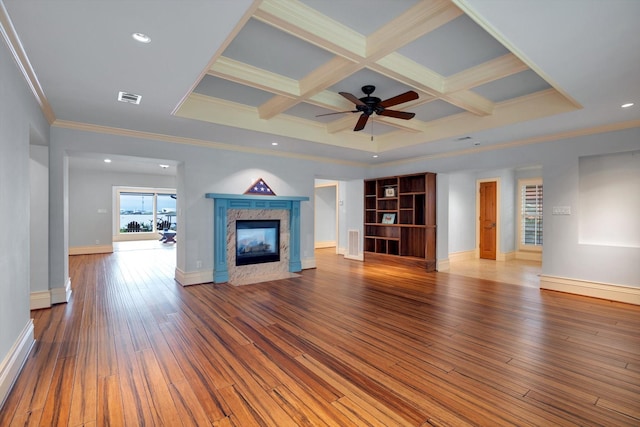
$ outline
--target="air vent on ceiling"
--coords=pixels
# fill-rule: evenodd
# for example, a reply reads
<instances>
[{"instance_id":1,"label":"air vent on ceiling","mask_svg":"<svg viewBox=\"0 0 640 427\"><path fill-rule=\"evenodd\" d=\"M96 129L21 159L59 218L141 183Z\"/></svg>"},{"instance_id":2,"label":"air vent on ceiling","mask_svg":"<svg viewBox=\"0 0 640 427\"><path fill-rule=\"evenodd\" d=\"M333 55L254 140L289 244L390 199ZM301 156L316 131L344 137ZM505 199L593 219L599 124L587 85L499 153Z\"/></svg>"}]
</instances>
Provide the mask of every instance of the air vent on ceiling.
<instances>
[{"instance_id":1,"label":"air vent on ceiling","mask_svg":"<svg viewBox=\"0 0 640 427\"><path fill-rule=\"evenodd\" d=\"M118 96L118 100L122 102L125 102L135 104L140 104L140 103L142 96L136 94L120 91Z\"/></svg>"}]
</instances>

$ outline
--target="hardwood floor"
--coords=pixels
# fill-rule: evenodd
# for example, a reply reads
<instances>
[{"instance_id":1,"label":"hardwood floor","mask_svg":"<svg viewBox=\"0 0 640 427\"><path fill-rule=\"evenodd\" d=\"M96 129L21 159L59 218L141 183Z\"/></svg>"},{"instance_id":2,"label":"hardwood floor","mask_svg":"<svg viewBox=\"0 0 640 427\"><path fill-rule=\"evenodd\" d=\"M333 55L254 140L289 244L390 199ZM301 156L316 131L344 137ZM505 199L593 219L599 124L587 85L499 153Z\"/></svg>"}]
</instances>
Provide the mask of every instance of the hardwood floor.
<instances>
[{"instance_id":1,"label":"hardwood floor","mask_svg":"<svg viewBox=\"0 0 640 427\"><path fill-rule=\"evenodd\" d=\"M448 273L453 274L482 279L486 279L515 285L532 287L537 289L540 286L541 262L526 260L519 260L499 261L478 258L469 260L451 261Z\"/></svg>"},{"instance_id":2,"label":"hardwood floor","mask_svg":"<svg viewBox=\"0 0 640 427\"><path fill-rule=\"evenodd\" d=\"M50 425L87 426L181 426L493 426L639 426L640 420L640 307L444 273L428 273L398 266L386 267L345 260L328 250L317 251L317 269L304 271L300 277L239 287L222 284L181 287L172 279L176 257L172 250L123 251L104 255L70 256L70 272L74 291L70 303L33 312L37 342L0 414L0 426Z\"/></svg>"}]
</instances>

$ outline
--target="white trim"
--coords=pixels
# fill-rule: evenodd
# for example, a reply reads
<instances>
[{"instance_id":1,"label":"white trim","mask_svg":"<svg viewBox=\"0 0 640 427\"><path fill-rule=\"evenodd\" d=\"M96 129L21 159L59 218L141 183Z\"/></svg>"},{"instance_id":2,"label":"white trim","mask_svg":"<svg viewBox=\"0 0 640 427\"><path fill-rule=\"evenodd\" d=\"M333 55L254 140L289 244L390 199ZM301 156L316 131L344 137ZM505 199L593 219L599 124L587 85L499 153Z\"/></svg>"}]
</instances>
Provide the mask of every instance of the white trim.
<instances>
[{"instance_id":1,"label":"white trim","mask_svg":"<svg viewBox=\"0 0 640 427\"><path fill-rule=\"evenodd\" d=\"M518 251L516 253L516 259L542 262L542 253L540 252Z\"/></svg>"},{"instance_id":2,"label":"white trim","mask_svg":"<svg viewBox=\"0 0 640 427\"><path fill-rule=\"evenodd\" d=\"M201 270L193 272L186 272L176 267L175 272L175 280L182 286L188 286L207 283L212 283L213 281L214 274L213 270Z\"/></svg>"},{"instance_id":3,"label":"white trim","mask_svg":"<svg viewBox=\"0 0 640 427\"><path fill-rule=\"evenodd\" d=\"M622 285L611 284L574 279L545 275L540 275L540 288L550 290L563 292L592 297L615 301L632 304L640 305L640 287L634 287Z\"/></svg>"},{"instance_id":4,"label":"white trim","mask_svg":"<svg viewBox=\"0 0 640 427\"><path fill-rule=\"evenodd\" d=\"M360 261L364 261L364 253L359 253L357 256L349 255L345 252L344 253L344 258L347 259Z\"/></svg>"},{"instance_id":5,"label":"white trim","mask_svg":"<svg viewBox=\"0 0 640 427\"><path fill-rule=\"evenodd\" d=\"M159 240L158 236L158 232L132 232L130 233L120 233L122 234L112 236L112 240L115 242L132 241L144 241Z\"/></svg>"},{"instance_id":6,"label":"white trim","mask_svg":"<svg viewBox=\"0 0 640 427\"><path fill-rule=\"evenodd\" d=\"M30 310L42 309L51 307L51 294L49 290L45 291L31 292L30 294Z\"/></svg>"},{"instance_id":7,"label":"white trim","mask_svg":"<svg viewBox=\"0 0 640 427\"><path fill-rule=\"evenodd\" d=\"M450 260L451 259L448 258L444 259L437 259L436 262L436 271L449 271L450 269Z\"/></svg>"},{"instance_id":8,"label":"white trim","mask_svg":"<svg viewBox=\"0 0 640 427\"><path fill-rule=\"evenodd\" d=\"M83 246L69 247L69 255L99 254L108 253L113 253L113 244L107 245L101 245Z\"/></svg>"},{"instance_id":9,"label":"white trim","mask_svg":"<svg viewBox=\"0 0 640 427\"><path fill-rule=\"evenodd\" d=\"M496 261L508 261L516 259L516 252L501 252L496 254Z\"/></svg>"},{"instance_id":10,"label":"white trim","mask_svg":"<svg viewBox=\"0 0 640 427\"><path fill-rule=\"evenodd\" d=\"M34 69L31 64L27 54L9 16L4 4L0 0L0 33L11 53L26 82L31 90L50 126L56 119L55 115L50 105Z\"/></svg>"},{"instance_id":11,"label":"white trim","mask_svg":"<svg viewBox=\"0 0 640 427\"><path fill-rule=\"evenodd\" d=\"M35 342L33 319L29 319L27 323L0 365L0 408L2 407L22 368Z\"/></svg>"},{"instance_id":12,"label":"white trim","mask_svg":"<svg viewBox=\"0 0 640 427\"><path fill-rule=\"evenodd\" d=\"M346 248L344 247L337 247L337 251L336 251L338 255L344 255L346 252Z\"/></svg>"},{"instance_id":13,"label":"white trim","mask_svg":"<svg viewBox=\"0 0 640 427\"><path fill-rule=\"evenodd\" d=\"M309 269L315 269L316 267L316 262L315 257L310 257L312 258L304 258L301 260L301 264L302 270Z\"/></svg>"},{"instance_id":14,"label":"white trim","mask_svg":"<svg viewBox=\"0 0 640 427\"><path fill-rule=\"evenodd\" d=\"M522 187L525 185L539 185L543 186L543 180L540 176L536 178L518 179L517 184L517 233L517 243L518 251L527 252L542 252L543 248L541 245L526 245L522 243L522 232L523 226L522 222L523 218L522 211ZM543 195L543 206L544 204L544 193ZM544 235L544 228L543 230L543 237Z\"/></svg>"},{"instance_id":15,"label":"white trim","mask_svg":"<svg viewBox=\"0 0 640 427\"><path fill-rule=\"evenodd\" d=\"M71 286L71 282L70 278L67 278L64 288L54 288L50 290L51 298L51 304L67 303L70 299L72 293Z\"/></svg>"},{"instance_id":16,"label":"white trim","mask_svg":"<svg viewBox=\"0 0 640 427\"><path fill-rule=\"evenodd\" d=\"M314 248L316 249L325 248L336 247L336 241L334 240L335 241L316 242L315 241Z\"/></svg>"},{"instance_id":17,"label":"white trim","mask_svg":"<svg viewBox=\"0 0 640 427\"><path fill-rule=\"evenodd\" d=\"M448 262L453 262L471 260L477 258L478 254L476 250L472 250L468 251L463 251L451 253L448 254Z\"/></svg>"}]
</instances>

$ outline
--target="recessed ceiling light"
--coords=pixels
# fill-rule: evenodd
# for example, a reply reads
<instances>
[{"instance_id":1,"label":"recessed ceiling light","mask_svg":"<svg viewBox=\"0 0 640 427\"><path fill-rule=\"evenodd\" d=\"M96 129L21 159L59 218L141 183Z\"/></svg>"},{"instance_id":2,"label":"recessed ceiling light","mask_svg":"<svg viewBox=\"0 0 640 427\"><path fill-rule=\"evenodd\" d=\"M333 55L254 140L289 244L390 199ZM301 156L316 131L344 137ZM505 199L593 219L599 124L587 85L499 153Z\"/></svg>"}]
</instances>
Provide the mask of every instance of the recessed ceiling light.
<instances>
[{"instance_id":1,"label":"recessed ceiling light","mask_svg":"<svg viewBox=\"0 0 640 427\"><path fill-rule=\"evenodd\" d=\"M375 158L378 158L378 155L376 154L371 157Z\"/></svg>"},{"instance_id":2,"label":"recessed ceiling light","mask_svg":"<svg viewBox=\"0 0 640 427\"><path fill-rule=\"evenodd\" d=\"M621 108L627 108L635 105L633 104L635 103L626 103L622 105L621 104Z\"/></svg>"},{"instance_id":3,"label":"recessed ceiling light","mask_svg":"<svg viewBox=\"0 0 640 427\"><path fill-rule=\"evenodd\" d=\"M273 146L277 146L278 144L278 142L272 142L271 145Z\"/></svg>"},{"instance_id":4,"label":"recessed ceiling light","mask_svg":"<svg viewBox=\"0 0 640 427\"><path fill-rule=\"evenodd\" d=\"M136 32L132 34L132 38L137 41L141 43L145 43L146 44L151 42L151 38L147 35L143 33L137 32Z\"/></svg>"},{"instance_id":5,"label":"recessed ceiling light","mask_svg":"<svg viewBox=\"0 0 640 427\"><path fill-rule=\"evenodd\" d=\"M164 169L166 169L170 167L169 165L164 164L160 164L159 166Z\"/></svg>"},{"instance_id":6,"label":"recessed ceiling light","mask_svg":"<svg viewBox=\"0 0 640 427\"><path fill-rule=\"evenodd\" d=\"M112 160L107 158L103 160L105 161L103 162L107 163L111 163L112 161Z\"/></svg>"}]
</instances>

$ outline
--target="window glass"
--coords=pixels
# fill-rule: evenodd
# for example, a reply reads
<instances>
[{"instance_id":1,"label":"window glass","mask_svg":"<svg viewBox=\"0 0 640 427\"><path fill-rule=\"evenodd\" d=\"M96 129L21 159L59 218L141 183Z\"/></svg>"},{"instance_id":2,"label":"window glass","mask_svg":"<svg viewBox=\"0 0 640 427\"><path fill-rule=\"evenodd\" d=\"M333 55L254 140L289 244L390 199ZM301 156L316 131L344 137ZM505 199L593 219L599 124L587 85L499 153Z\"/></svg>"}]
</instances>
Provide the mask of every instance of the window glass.
<instances>
[{"instance_id":1,"label":"window glass","mask_svg":"<svg viewBox=\"0 0 640 427\"><path fill-rule=\"evenodd\" d=\"M124 233L133 232L148 232L153 231L154 207L154 193L132 193L120 192L120 232Z\"/></svg>"},{"instance_id":2,"label":"window glass","mask_svg":"<svg viewBox=\"0 0 640 427\"><path fill-rule=\"evenodd\" d=\"M526 246L541 246L543 242L543 188L542 183L525 183L521 185L521 204L520 208L521 216L521 221L520 244Z\"/></svg>"}]
</instances>

